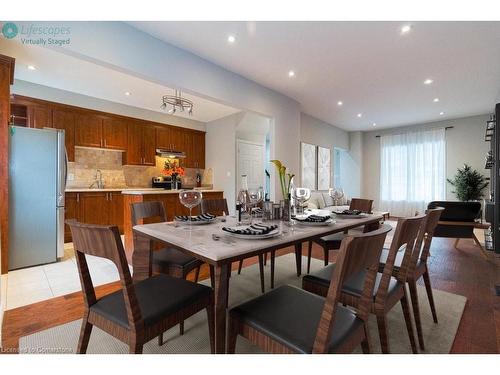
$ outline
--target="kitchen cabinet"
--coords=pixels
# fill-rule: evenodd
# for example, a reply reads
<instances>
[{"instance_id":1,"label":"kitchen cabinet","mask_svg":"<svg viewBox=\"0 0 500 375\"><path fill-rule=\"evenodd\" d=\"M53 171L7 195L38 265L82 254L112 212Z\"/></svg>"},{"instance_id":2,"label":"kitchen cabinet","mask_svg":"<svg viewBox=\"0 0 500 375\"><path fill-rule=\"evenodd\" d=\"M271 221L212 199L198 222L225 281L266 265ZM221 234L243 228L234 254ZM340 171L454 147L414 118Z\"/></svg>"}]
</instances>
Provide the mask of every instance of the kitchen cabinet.
<instances>
[{"instance_id":1,"label":"kitchen cabinet","mask_svg":"<svg viewBox=\"0 0 500 375\"><path fill-rule=\"evenodd\" d=\"M127 127L128 141L126 155L126 165L148 165L155 166L156 144L156 131L155 126L136 121L129 122Z\"/></svg>"},{"instance_id":2,"label":"kitchen cabinet","mask_svg":"<svg viewBox=\"0 0 500 375\"><path fill-rule=\"evenodd\" d=\"M102 127L103 147L109 149L126 150L127 146L127 128L125 120L109 117L111 118L104 118L102 123Z\"/></svg>"},{"instance_id":3,"label":"kitchen cabinet","mask_svg":"<svg viewBox=\"0 0 500 375\"><path fill-rule=\"evenodd\" d=\"M68 159L71 162L75 161L75 117L73 112L63 109L55 108L52 112L52 126L57 129L65 130L65 143Z\"/></svg>"},{"instance_id":4,"label":"kitchen cabinet","mask_svg":"<svg viewBox=\"0 0 500 375\"><path fill-rule=\"evenodd\" d=\"M83 112L75 114L75 146L92 147L96 147L98 148L103 147L102 134L102 118L90 113Z\"/></svg>"},{"instance_id":5,"label":"kitchen cabinet","mask_svg":"<svg viewBox=\"0 0 500 375\"><path fill-rule=\"evenodd\" d=\"M185 130L180 128L167 126L157 126L156 129L156 148L163 148L172 151L186 151L185 134Z\"/></svg>"},{"instance_id":6,"label":"kitchen cabinet","mask_svg":"<svg viewBox=\"0 0 500 375\"><path fill-rule=\"evenodd\" d=\"M104 225L116 225L122 234L124 230L124 199L121 191L105 192L97 191L95 192L69 192L65 194L65 220L74 219L82 223ZM71 232L69 228L66 224L64 234L65 242L72 242Z\"/></svg>"},{"instance_id":7,"label":"kitchen cabinet","mask_svg":"<svg viewBox=\"0 0 500 375\"><path fill-rule=\"evenodd\" d=\"M185 134L186 150L186 158L184 163L187 168L205 169L205 133L197 131L190 131Z\"/></svg>"},{"instance_id":8,"label":"kitchen cabinet","mask_svg":"<svg viewBox=\"0 0 500 375\"><path fill-rule=\"evenodd\" d=\"M49 106L34 105L29 107L28 113L29 123L29 127L41 129L45 127L52 127L52 110Z\"/></svg>"}]
</instances>

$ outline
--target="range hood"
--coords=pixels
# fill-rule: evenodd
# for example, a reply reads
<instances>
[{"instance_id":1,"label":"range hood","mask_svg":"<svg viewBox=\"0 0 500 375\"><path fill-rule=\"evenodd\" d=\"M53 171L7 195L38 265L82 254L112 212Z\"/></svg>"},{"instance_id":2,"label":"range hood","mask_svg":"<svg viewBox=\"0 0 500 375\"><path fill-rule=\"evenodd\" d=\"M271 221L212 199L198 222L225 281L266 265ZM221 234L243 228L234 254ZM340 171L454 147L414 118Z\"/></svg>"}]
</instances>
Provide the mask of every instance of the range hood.
<instances>
[{"instance_id":1,"label":"range hood","mask_svg":"<svg viewBox=\"0 0 500 375\"><path fill-rule=\"evenodd\" d=\"M185 152L177 151L164 148L157 148L155 153L159 156L172 159L177 159L186 158L186 156Z\"/></svg>"}]
</instances>

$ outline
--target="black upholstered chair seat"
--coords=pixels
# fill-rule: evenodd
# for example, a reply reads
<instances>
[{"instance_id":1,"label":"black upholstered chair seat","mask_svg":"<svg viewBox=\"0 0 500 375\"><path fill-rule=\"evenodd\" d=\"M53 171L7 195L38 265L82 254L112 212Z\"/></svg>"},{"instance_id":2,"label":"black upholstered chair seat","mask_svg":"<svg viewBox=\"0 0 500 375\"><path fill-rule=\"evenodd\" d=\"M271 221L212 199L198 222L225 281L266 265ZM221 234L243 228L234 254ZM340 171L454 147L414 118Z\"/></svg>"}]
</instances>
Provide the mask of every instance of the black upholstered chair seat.
<instances>
[{"instance_id":1,"label":"black upholstered chair seat","mask_svg":"<svg viewBox=\"0 0 500 375\"><path fill-rule=\"evenodd\" d=\"M330 284L332 275L335 268L335 264L331 264L317 272L304 276L304 282L309 282L318 284L327 288ZM365 273L361 272L346 280L342 292L357 296L361 296L363 288L363 282L365 277ZM392 277L389 284L388 295L397 290L397 288L400 283L393 277ZM373 291L373 296L375 297L377 291L382 277L382 273L377 273L377 275Z\"/></svg>"},{"instance_id":2,"label":"black upholstered chair seat","mask_svg":"<svg viewBox=\"0 0 500 375\"><path fill-rule=\"evenodd\" d=\"M295 351L301 353L312 353L313 346L325 300L321 297L295 287L287 285L273 290L259 297L233 308L230 312L231 316L236 316L239 320ZM332 335L329 346L329 352L334 352L355 330L363 330L363 321L350 310L339 305L337 307Z\"/></svg>"},{"instance_id":3,"label":"black upholstered chair seat","mask_svg":"<svg viewBox=\"0 0 500 375\"><path fill-rule=\"evenodd\" d=\"M202 263L201 261L174 248L164 248L153 252L153 258L152 262L156 265L161 267L174 265L175 266L186 268L190 267L193 268Z\"/></svg>"},{"instance_id":4,"label":"black upholstered chair seat","mask_svg":"<svg viewBox=\"0 0 500 375\"><path fill-rule=\"evenodd\" d=\"M213 290L209 287L199 284L161 274L139 282L134 284L135 291L145 326L151 325L168 315L180 310L199 300L205 296L209 296ZM123 294L121 290L105 296L98 300L90 309L119 325L128 329L128 319Z\"/></svg>"}]
</instances>

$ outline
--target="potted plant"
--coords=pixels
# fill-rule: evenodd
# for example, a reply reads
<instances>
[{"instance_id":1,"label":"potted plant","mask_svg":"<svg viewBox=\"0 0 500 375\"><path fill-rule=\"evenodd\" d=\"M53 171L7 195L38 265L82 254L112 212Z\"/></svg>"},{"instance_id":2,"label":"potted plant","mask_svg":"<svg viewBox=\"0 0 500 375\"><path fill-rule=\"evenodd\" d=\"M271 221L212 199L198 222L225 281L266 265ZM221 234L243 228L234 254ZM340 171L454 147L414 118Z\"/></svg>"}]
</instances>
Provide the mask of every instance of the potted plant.
<instances>
[{"instance_id":1,"label":"potted plant","mask_svg":"<svg viewBox=\"0 0 500 375\"><path fill-rule=\"evenodd\" d=\"M280 202L282 207L282 216L285 221L289 221L290 219L291 208L290 195L290 191L294 174L288 173L286 172L286 168L281 161L277 160L271 160L270 162L274 164L278 172L279 176L280 184L283 200Z\"/></svg>"},{"instance_id":2,"label":"potted plant","mask_svg":"<svg viewBox=\"0 0 500 375\"><path fill-rule=\"evenodd\" d=\"M164 166L164 168L162 172L165 176L167 176L171 177L172 184L172 188L173 190L177 190L178 184L178 177L180 176L184 176L185 172L184 168L178 165L177 163L169 161L165 161Z\"/></svg>"},{"instance_id":3,"label":"potted plant","mask_svg":"<svg viewBox=\"0 0 500 375\"><path fill-rule=\"evenodd\" d=\"M483 191L488 185L487 178L467 164L464 164L463 168L459 168L453 179L447 179L448 182L454 187L455 191L452 191L460 201L478 201L484 196Z\"/></svg>"}]
</instances>

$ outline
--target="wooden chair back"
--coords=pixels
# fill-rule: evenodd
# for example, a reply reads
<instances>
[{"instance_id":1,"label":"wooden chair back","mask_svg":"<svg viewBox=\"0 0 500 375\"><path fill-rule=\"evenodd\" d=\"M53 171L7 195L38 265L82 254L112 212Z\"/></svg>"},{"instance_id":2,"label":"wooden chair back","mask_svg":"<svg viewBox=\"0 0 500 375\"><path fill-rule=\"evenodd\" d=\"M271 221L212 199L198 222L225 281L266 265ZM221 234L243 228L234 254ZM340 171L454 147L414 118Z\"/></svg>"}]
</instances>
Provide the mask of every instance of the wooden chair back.
<instances>
[{"instance_id":1,"label":"wooden chair back","mask_svg":"<svg viewBox=\"0 0 500 375\"><path fill-rule=\"evenodd\" d=\"M85 254L105 258L112 261L118 269L130 329L134 329L142 323L142 318L126 257L119 231L117 226L104 226L80 223L74 220L69 220L65 222L70 228L72 235L78 269L84 297L84 302L87 310L97 301L94 287L91 278Z\"/></svg>"},{"instance_id":2,"label":"wooden chair back","mask_svg":"<svg viewBox=\"0 0 500 375\"><path fill-rule=\"evenodd\" d=\"M393 272L397 254L400 249L404 248L404 252L401 269L404 268L403 272L398 272L397 277L398 281L404 283L406 280L406 271L411 258L412 253L416 243L417 237L424 221L427 219L427 215L419 215L417 216L398 219L396 230L389 249L389 253L384 266L381 279L374 304L383 306L385 301Z\"/></svg>"},{"instance_id":3,"label":"wooden chair back","mask_svg":"<svg viewBox=\"0 0 500 375\"><path fill-rule=\"evenodd\" d=\"M166 211L162 202L158 201L150 201L146 202L137 202L131 204L131 214L132 226L143 224L147 219L148 223L153 222L155 218L156 221L165 222L167 221Z\"/></svg>"},{"instance_id":4,"label":"wooden chair back","mask_svg":"<svg viewBox=\"0 0 500 375\"><path fill-rule=\"evenodd\" d=\"M352 198L350 204L349 209L352 210L358 210L364 213L372 213L373 200L368 199L356 198Z\"/></svg>"},{"instance_id":5,"label":"wooden chair back","mask_svg":"<svg viewBox=\"0 0 500 375\"><path fill-rule=\"evenodd\" d=\"M390 225L384 224L378 230L366 233L353 235L347 235L342 241L337 259L336 266L333 273L320 320L317 331L313 349L313 353L326 353L328 348L335 318L336 308L340 300L341 292L344 285L349 278L362 272L366 272L364 282L364 286L361 298L358 307L357 316L365 322L368 317L372 301L372 295L378 268L379 260L387 233L393 229Z\"/></svg>"},{"instance_id":6,"label":"wooden chair back","mask_svg":"<svg viewBox=\"0 0 500 375\"><path fill-rule=\"evenodd\" d=\"M224 213L229 216L227 201L224 197L220 199L202 199L201 206L201 212L202 214L209 213L217 215L222 215L220 214Z\"/></svg>"},{"instance_id":7,"label":"wooden chair back","mask_svg":"<svg viewBox=\"0 0 500 375\"><path fill-rule=\"evenodd\" d=\"M423 235L423 248L416 255L415 265L419 258L423 262L425 262L429 256L430 248L434 234L434 232L437 226L444 208L442 207L435 207L437 208L427 210L427 216L428 216L424 234ZM418 247L419 250L421 247L422 238Z\"/></svg>"}]
</instances>

